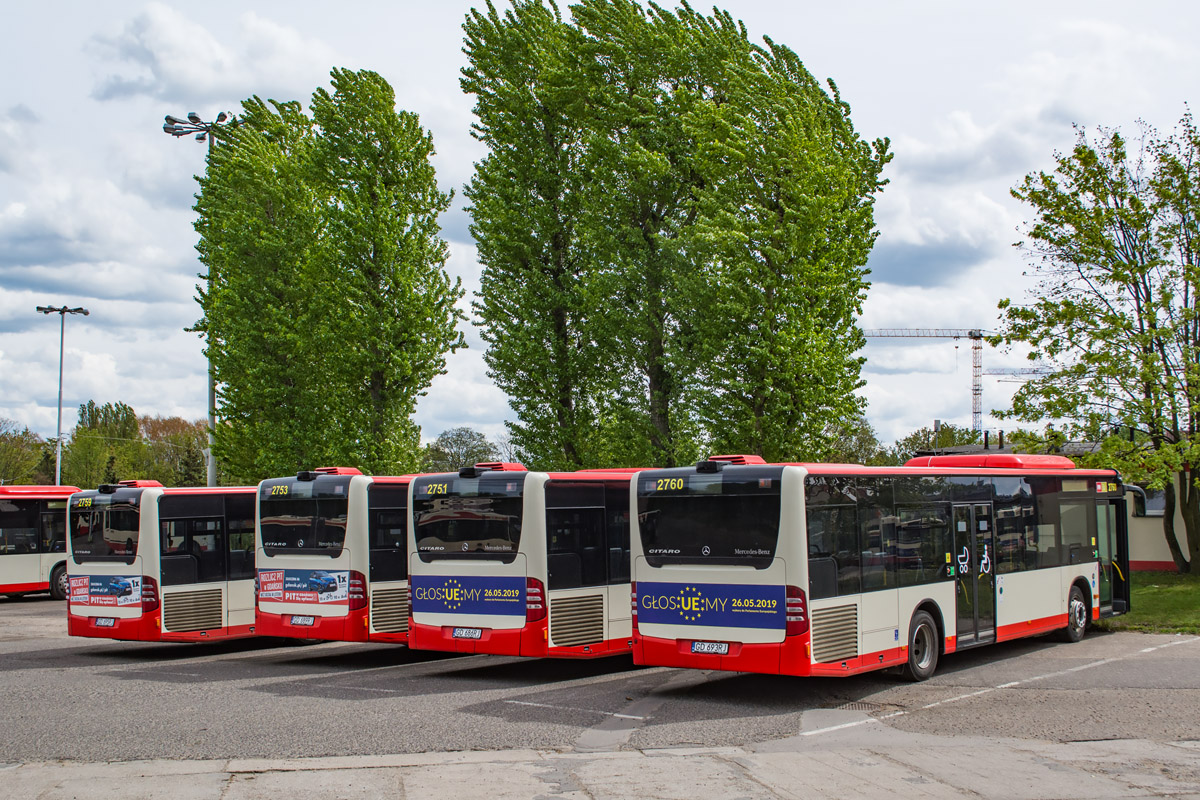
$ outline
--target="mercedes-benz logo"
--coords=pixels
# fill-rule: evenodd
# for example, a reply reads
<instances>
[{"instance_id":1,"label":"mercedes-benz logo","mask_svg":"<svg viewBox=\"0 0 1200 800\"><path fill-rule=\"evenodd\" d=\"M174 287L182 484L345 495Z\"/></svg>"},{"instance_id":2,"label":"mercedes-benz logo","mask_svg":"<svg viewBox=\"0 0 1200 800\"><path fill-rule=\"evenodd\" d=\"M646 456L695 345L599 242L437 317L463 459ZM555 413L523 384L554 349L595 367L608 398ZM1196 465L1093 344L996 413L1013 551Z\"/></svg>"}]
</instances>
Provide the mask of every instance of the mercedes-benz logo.
<instances>
[{"instance_id":1,"label":"mercedes-benz logo","mask_svg":"<svg viewBox=\"0 0 1200 800\"><path fill-rule=\"evenodd\" d=\"M705 545L702 549L702 553L705 557L706 556L710 555L711 551L710 547Z\"/></svg>"},{"instance_id":2,"label":"mercedes-benz logo","mask_svg":"<svg viewBox=\"0 0 1200 800\"><path fill-rule=\"evenodd\" d=\"M305 543L303 539L299 539L301 540L298 540L297 547L299 548L303 548Z\"/></svg>"},{"instance_id":3,"label":"mercedes-benz logo","mask_svg":"<svg viewBox=\"0 0 1200 800\"><path fill-rule=\"evenodd\" d=\"M469 547L468 543L464 542L461 547L462 551L468 551Z\"/></svg>"}]
</instances>

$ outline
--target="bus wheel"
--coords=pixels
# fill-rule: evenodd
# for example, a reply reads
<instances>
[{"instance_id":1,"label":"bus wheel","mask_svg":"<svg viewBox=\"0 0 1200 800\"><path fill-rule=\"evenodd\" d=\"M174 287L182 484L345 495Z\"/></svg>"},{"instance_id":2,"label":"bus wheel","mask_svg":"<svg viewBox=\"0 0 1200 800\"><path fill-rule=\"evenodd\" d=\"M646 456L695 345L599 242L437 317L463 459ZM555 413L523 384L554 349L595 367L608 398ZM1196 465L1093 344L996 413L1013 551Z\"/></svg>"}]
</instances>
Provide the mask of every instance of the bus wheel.
<instances>
[{"instance_id":1,"label":"bus wheel","mask_svg":"<svg viewBox=\"0 0 1200 800\"><path fill-rule=\"evenodd\" d=\"M902 671L905 678L912 681L923 681L934 675L939 655L939 648L937 626L930 614L924 611L918 611L913 615L910 625L908 641L908 660Z\"/></svg>"},{"instance_id":2,"label":"bus wheel","mask_svg":"<svg viewBox=\"0 0 1200 800\"><path fill-rule=\"evenodd\" d=\"M1071 643L1079 642L1085 634L1088 622L1088 607L1083 593L1078 586L1074 585L1070 589L1068 602L1067 625L1060 633L1062 640Z\"/></svg>"},{"instance_id":3,"label":"bus wheel","mask_svg":"<svg viewBox=\"0 0 1200 800\"><path fill-rule=\"evenodd\" d=\"M69 580L65 566L60 564L53 569L50 578L50 593L52 598L56 600L65 600L69 591Z\"/></svg>"}]
</instances>

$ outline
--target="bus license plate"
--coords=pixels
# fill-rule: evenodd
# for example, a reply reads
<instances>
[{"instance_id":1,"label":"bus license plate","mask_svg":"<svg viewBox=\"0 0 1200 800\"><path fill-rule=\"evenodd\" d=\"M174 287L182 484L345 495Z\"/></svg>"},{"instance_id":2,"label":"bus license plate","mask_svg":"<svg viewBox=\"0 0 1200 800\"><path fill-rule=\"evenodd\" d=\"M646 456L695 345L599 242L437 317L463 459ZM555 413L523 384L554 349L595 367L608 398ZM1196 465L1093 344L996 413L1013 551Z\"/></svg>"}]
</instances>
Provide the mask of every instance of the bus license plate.
<instances>
[{"instance_id":1,"label":"bus license plate","mask_svg":"<svg viewBox=\"0 0 1200 800\"><path fill-rule=\"evenodd\" d=\"M106 618L98 617L94 619L94 625L97 627L114 627L116 622L115 618Z\"/></svg>"},{"instance_id":2,"label":"bus license plate","mask_svg":"<svg viewBox=\"0 0 1200 800\"><path fill-rule=\"evenodd\" d=\"M453 638L476 639L481 639L482 630L477 628L453 628Z\"/></svg>"},{"instance_id":3,"label":"bus license plate","mask_svg":"<svg viewBox=\"0 0 1200 800\"><path fill-rule=\"evenodd\" d=\"M691 652L695 653L712 654L727 655L729 645L725 642L717 642L695 641L692 644Z\"/></svg>"},{"instance_id":4,"label":"bus license plate","mask_svg":"<svg viewBox=\"0 0 1200 800\"><path fill-rule=\"evenodd\" d=\"M314 623L314 616L301 616L293 615L291 619L291 624L298 626L312 626Z\"/></svg>"}]
</instances>

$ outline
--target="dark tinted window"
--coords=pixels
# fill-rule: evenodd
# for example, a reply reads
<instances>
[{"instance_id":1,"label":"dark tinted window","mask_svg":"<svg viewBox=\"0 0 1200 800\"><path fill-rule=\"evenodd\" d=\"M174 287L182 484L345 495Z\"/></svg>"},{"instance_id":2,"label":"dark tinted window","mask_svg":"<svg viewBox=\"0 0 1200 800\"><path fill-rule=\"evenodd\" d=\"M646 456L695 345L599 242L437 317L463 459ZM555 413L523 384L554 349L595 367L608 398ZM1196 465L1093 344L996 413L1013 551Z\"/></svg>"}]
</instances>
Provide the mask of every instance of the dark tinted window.
<instances>
[{"instance_id":1,"label":"dark tinted window","mask_svg":"<svg viewBox=\"0 0 1200 800\"><path fill-rule=\"evenodd\" d=\"M264 482L259 488L259 520L264 552L269 556L280 554L314 554L335 557L341 554L344 545L347 521L349 476L319 476L314 480L299 480L294 478L274 479Z\"/></svg>"},{"instance_id":2,"label":"dark tinted window","mask_svg":"<svg viewBox=\"0 0 1200 800\"><path fill-rule=\"evenodd\" d=\"M892 496L892 480L888 478L864 478L859 481L859 538L862 555L862 592L896 587L895 564L897 545L897 518L894 514Z\"/></svg>"},{"instance_id":3,"label":"dark tinted window","mask_svg":"<svg viewBox=\"0 0 1200 800\"><path fill-rule=\"evenodd\" d=\"M117 562L133 564L136 557L139 538L141 489L117 489L114 493L88 492L74 495L71 501L69 521L72 553L76 562Z\"/></svg>"},{"instance_id":4,"label":"dark tinted window","mask_svg":"<svg viewBox=\"0 0 1200 800\"><path fill-rule=\"evenodd\" d=\"M456 474L420 477L413 482L413 517L418 555L426 562L438 559L496 559L508 564L515 559L520 540L524 481L526 473L497 471L474 478L463 478Z\"/></svg>"},{"instance_id":5,"label":"dark tinted window","mask_svg":"<svg viewBox=\"0 0 1200 800\"><path fill-rule=\"evenodd\" d=\"M254 493L229 494L225 498L225 521L228 556L228 576L230 580L251 579L255 577L254 511L255 499Z\"/></svg>"},{"instance_id":6,"label":"dark tinted window","mask_svg":"<svg viewBox=\"0 0 1200 800\"><path fill-rule=\"evenodd\" d=\"M6 498L0 498L0 556L37 553L39 548L39 537L40 507L43 500L17 500Z\"/></svg>"},{"instance_id":7,"label":"dark tinted window","mask_svg":"<svg viewBox=\"0 0 1200 800\"><path fill-rule=\"evenodd\" d=\"M897 524L896 555L896 578L899 586L917 585L948 577L946 555L954 550L954 545L951 524L951 508L949 504L930 504L919 506L898 506L896 510Z\"/></svg>"},{"instance_id":8,"label":"dark tinted window","mask_svg":"<svg viewBox=\"0 0 1200 800\"><path fill-rule=\"evenodd\" d=\"M715 473L701 473L693 469L665 470L640 473L637 478L639 523L643 553L651 566L673 563L704 563L746 565L765 570L773 560L777 544L780 518L781 467L730 467Z\"/></svg>"},{"instance_id":9,"label":"dark tinted window","mask_svg":"<svg viewBox=\"0 0 1200 800\"><path fill-rule=\"evenodd\" d=\"M370 550L369 565L370 581L389 581L402 580L407 577L407 485L373 483L368 488L368 521Z\"/></svg>"},{"instance_id":10,"label":"dark tinted window","mask_svg":"<svg viewBox=\"0 0 1200 800\"><path fill-rule=\"evenodd\" d=\"M41 516L41 551L49 553L65 553L66 523L67 500L44 501L44 510Z\"/></svg>"},{"instance_id":11,"label":"dark tinted window","mask_svg":"<svg viewBox=\"0 0 1200 800\"><path fill-rule=\"evenodd\" d=\"M566 480L551 480L545 485L547 552L550 589L558 589L604 585L608 582L604 483Z\"/></svg>"},{"instance_id":12,"label":"dark tinted window","mask_svg":"<svg viewBox=\"0 0 1200 800\"><path fill-rule=\"evenodd\" d=\"M812 507L807 516L810 596L814 599L861 592L861 554L858 541L857 507L853 505Z\"/></svg>"},{"instance_id":13,"label":"dark tinted window","mask_svg":"<svg viewBox=\"0 0 1200 800\"><path fill-rule=\"evenodd\" d=\"M608 551L609 584L629 583L630 579L630 490L629 479L607 482L605 491L606 521L606 536Z\"/></svg>"}]
</instances>

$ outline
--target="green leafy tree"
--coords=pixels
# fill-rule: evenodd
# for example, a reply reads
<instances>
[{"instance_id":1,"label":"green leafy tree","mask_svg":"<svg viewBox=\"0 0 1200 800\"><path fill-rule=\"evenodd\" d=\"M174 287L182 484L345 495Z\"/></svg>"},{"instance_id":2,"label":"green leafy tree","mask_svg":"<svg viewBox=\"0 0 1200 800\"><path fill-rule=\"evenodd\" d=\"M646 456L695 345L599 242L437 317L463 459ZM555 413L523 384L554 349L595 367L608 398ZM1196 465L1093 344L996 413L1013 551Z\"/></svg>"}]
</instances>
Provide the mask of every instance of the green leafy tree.
<instances>
[{"instance_id":1,"label":"green leafy tree","mask_svg":"<svg viewBox=\"0 0 1200 800\"><path fill-rule=\"evenodd\" d=\"M42 459L44 443L41 438L26 427L21 427L13 420L0 417L0 484L30 484L36 481L38 467Z\"/></svg>"},{"instance_id":2,"label":"green leafy tree","mask_svg":"<svg viewBox=\"0 0 1200 800\"><path fill-rule=\"evenodd\" d=\"M1055 171L1029 174L1012 193L1034 210L1022 246L1033 260L1040 283L1033 299L1024 306L1005 299L1000 305L1005 319L1000 340L1028 345L1032 358L1054 367L1053 372L1021 386L1007 415L1026 421L1061 420L1061 431L1076 440L1104 441L1100 457L1130 480L1143 481L1165 493L1164 533L1178 569L1189 572L1200 554L1200 492L1194 467L1200 459L1200 297L1200 136L1189 113L1172 135L1163 137L1146 125L1133 143L1116 130L1099 129L1093 141L1082 129L1072 151L1055 155ZM1178 503L1187 533L1186 551L1178 545L1172 524Z\"/></svg>"},{"instance_id":3,"label":"green leafy tree","mask_svg":"<svg viewBox=\"0 0 1200 800\"><path fill-rule=\"evenodd\" d=\"M207 437L206 420L187 421L178 417L138 416L132 407L120 402L100 405L89 401L80 406L78 422L64 446L62 473L64 484L88 488L129 479L157 480L165 486L202 486L206 478L203 451Z\"/></svg>"},{"instance_id":4,"label":"green leafy tree","mask_svg":"<svg viewBox=\"0 0 1200 800\"><path fill-rule=\"evenodd\" d=\"M427 472L450 472L477 463L497 460L499 456L496 446L481 433L468 427L456 427L443 432L426 448L421 470Z\"/></svg>"},{"instance_id":5,"label":"green leafy tree","mask_svg":"<svg viewBox=\"0 0 1200 800\"><path fill-rule=\"evenodd\" d=\"M853 131L845 103L823 91L786 47L752 45L743 26L723 11L706 17L685 6L673 12L624 0L587 0L571 7L572 23L536 0L523 0L506 14L474 12L465 24L468 59L462 88L476 96L476 134L491 149L468 190L484 271L477 311L485 335L490 373L512 398L519 420L510 426L514 443L532 464L554 468L624 464L674 464L693 460L711 446L778 457L829 452L838 434L827 422L857 416L861 337L853 323L866 287L864 266L873 238L872 201L887 154L885 141L867 145Z\"/></svg>"},{"instance_id":6,"label":"green leafy tree","mask_svg":"<svg viewBox=\"0 0 1200 800\"><path fill-rule=\"evenodd\" d=\"M578 92L579 34L557 11L538 2L517 2L502 16L489 1L486 12L473 9L463 25L468 66L463 69L462 89L476 97L473 136L490 147L466 190L479 260L484 267L474 308L487 349L485 356L490 375L510 398L518 420L510 424L513 444L541 468L569 470L598 464L595 435L598 400L617 383L596 342L603 299L589 292L595 265L583 235L592 177L583 142L588 117L583 95Z\"/></svg>"},{"instance_id":7,"label":"green leafy tree","mask_svg":"<svg viewBox=\"0 0 1200 800\"><path fill-rule=\"evenodd\" d=\"M420 458L419 429L410 421L417 398L444 369L445 355L463 345L456 303L463 291L443 270L448 253L436 221L451 199L437 187L431 162L434 145L414 114L395 111L394 91L376 72L333 69L332 92L319 88L312 97L310 118L298 104L247 100L238 122L214 150L198 203L201 258L208 268L211 290L200 290L204 316L195 328L205 334L218 385L217 455L224 477L241 482L324 464L350 465L376 474L414 471Z\"/></svg>"}]
</instances>

